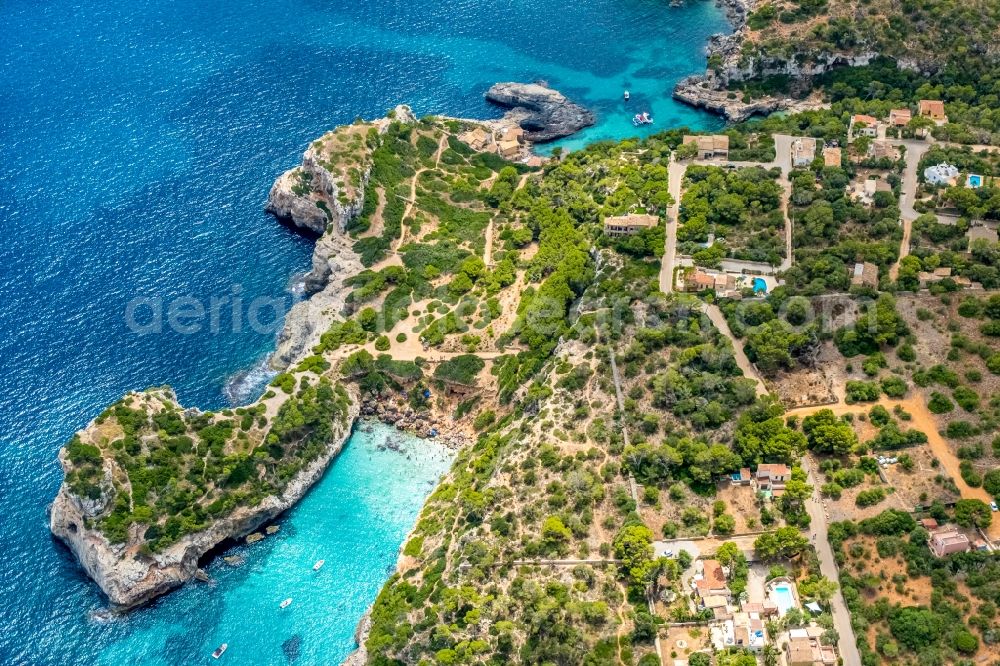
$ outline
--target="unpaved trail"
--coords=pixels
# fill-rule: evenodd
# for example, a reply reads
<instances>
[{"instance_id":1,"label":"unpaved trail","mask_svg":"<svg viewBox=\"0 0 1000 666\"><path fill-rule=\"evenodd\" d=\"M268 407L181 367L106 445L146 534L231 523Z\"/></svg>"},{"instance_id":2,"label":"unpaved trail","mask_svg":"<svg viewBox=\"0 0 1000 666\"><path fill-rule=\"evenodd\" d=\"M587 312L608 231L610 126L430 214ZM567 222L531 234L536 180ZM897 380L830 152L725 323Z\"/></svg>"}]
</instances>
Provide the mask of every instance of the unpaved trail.
<instances>
[{"instance_id":1,"label":"unpaved trail","mask_svg":"<svg viewBox=\"0 0 1000 666\"><path fill-rule=\"evenodd\" d=\"M897 280L901 262L904 257L908 256L910 249L910 242L912 230L912 220L908 219L903 219L903 236L901 240L899 251L899 255L897 260L890 269L889 276L893 281Z\"/></svg>"},{"instance_id":2,"label":"unpaved trail","mask_svg":"<svg viewBox=\"0 0 1000 666\"><path fill-rule=\"evenodd\" d=\"M728 338L733 348L736 363L746 377L755 381L756 385L756 394L759 396L768 395L768 390L761 376L746 355L741 345L735 338L723 314L716 304L703 304L702 309L720 333Z\"/></svg>"},{"instance_id":3,"label":"unpaved trail","mask_svg":"<svg viewBox=\"0 0 1000 666\"><path fill-rule=\"evenodd\" d=\"M484 262L488 268L492 265L492 252L494 233L494 219L491 218L485 232Z\"/></svg>"},{"instance_id":4,"label":"unpaved trail","mask_svg":"<svg viewBox=\"0 0 1000 666\"><path fill-rule=\"evenodd\" d=\"M900 400L894 400L883 397L876 403L861 403L850 405L843 402L831 405L800 408L787 411L786 416L804 417L823 409L829 409L839 416L848 413L866 413L873 405L878 404L889 410L899 406L912 416L907 425L911 428L924 432L927 436L929 446L934 456L958 488L961 496L966 499L978 499L988 504L994 500L983 488L974 488L968 485L961 476L960 461L950 445L940 434L922 396L916 394ZM990 527L985 531L991 540L1000 539L1000 520L994 520Z\"/></svg>"}]
</instances>

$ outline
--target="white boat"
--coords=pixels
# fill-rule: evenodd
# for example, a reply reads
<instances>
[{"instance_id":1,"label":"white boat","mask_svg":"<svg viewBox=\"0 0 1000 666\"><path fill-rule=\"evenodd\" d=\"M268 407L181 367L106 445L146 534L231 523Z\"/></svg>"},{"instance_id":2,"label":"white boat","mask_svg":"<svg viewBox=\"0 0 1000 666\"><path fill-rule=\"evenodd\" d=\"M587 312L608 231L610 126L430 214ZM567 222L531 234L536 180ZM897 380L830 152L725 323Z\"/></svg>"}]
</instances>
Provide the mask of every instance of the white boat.
<instances>
[{"instance_id":1,"label":"white boat","mask_svg":"<svg viewBox=\"0 0 1000 666\"><path fill-rule=\"evenodd\" d=\"M284 609L288 607L292 603L293 599L291 598L287 598L280 603L280 608Z\"/></svg>"},{"instance_id":2,"label":"white boat","mask_svg":"<svg viewBox=\"0 0 1000 666\"><path fill-rule=\"evenodd\" d=\"M212 654L213 659L219 659L222 655L228 648L228 644L223 642Z\"/></svg>"},{"instance_id":3,"label":"white boat","mask_svg":"<svg viewBox=\"0 0 1000 666\"><path fill-rule=\"evenodd\" d=\"M628 90L625 90L624 93L624 100L627 101L630 99L630 94Z\"/></svg>"},{"instance_id":4,"label":"white boat","mask_svg":"<svg viewBox=\"0 0 1000 666\"><path fill-rule=\"evenodd\" d=\"M314 564L313 571L318 571L321 569L325 562L325 560L321 559Z\"/></svg>"}]
</instances>

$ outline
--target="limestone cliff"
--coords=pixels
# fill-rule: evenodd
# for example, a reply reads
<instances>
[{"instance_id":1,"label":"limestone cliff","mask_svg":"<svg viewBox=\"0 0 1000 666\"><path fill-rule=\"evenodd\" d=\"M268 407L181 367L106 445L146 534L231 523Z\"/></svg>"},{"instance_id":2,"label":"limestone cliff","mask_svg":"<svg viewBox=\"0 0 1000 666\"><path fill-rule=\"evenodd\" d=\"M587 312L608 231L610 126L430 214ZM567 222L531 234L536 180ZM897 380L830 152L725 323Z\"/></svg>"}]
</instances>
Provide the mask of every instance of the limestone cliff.
<instances>
[{"instance_id":1,"label":"limestone cliff","mask_svg":"<svg viewBox=\"0 0 1000 666\"><path fill-rule=\"evenodd\" d=\"M367 140L363 145L357 137L367 137L369 132L383 133L390 121L409 123L417 121L409 107L400 104L387 117L370 123L357 123L334 130L312 144L304 154L302 164L279 177L272 187L266 209L280 219L289 219L298 227L320 234L313 252L312 268L305 278L305 291L309 298L294 305L286 316L271 362L273 369L283 370L300 358L319 342L320 335L327 330L333 318L343 311L349 290L344 288L343 280L364 270L359 258L352 248L354 242L346 233L347 225L361 212L371 168L371 148ZM344 188L345 179L350 177L352 163L360 176L355 187ZM336 152L336 162L332 161L331 148Z\"/></svg>"},{"instance_id":2,"label":"limestone cliff","mask_svg":"<svg viewBox=\"0 0 1000 666\"><path fill-rule=\"evenodd\" d=\"M130 525L125 542L113 544L98 526L117 499L117 493L132 493L122 471L107 450L100 464L103 470L99 493L84 495L74 491L68 479L76 467L69 459L67 446L60 451L59 458L66 477L51 508L50 525L52 533L66 543L87 573L99 586L115 608L126 609L141 605L189 581L197 572L199 559L224 540L242 538L275 518L295 504L322 475L349 437L352 425L359 412L360 401L353 389L345 388L351 397L345 418L336 420L331 425L331 434L319 455L303 468L276 494L266 496L255 506L242 506L216 519L205 529L183 536L164 549L151 552L144 534L149 535L145 525ZM180 407L170 390L158 389L153 393L133 395L155 402L166 410L179 411ZM102 436L103 423L96 419L77 435L84 442L97 442ZM113 483L113 477L124 478L125 482Z\"/></svg>"}]
</instances>

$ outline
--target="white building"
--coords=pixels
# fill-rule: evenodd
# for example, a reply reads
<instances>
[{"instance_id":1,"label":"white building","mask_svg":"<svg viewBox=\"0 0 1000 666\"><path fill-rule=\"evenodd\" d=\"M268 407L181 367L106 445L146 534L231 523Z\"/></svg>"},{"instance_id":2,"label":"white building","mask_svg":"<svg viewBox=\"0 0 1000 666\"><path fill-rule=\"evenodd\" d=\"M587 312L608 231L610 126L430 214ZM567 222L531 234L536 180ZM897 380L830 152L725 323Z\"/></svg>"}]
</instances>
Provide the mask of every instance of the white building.
<instances>
[{"instance_id":1,"label":"white building","mask_svg":"<svg viewBox=\"0 0 1000 666\"><path fill-rule=\"evenodd\" d=\"M959 175L959 171L957 167L946 163L942 163L934 166L927 167L924 172L925 181L934 185L949 185Z\"/></svg>"}]
</instances>

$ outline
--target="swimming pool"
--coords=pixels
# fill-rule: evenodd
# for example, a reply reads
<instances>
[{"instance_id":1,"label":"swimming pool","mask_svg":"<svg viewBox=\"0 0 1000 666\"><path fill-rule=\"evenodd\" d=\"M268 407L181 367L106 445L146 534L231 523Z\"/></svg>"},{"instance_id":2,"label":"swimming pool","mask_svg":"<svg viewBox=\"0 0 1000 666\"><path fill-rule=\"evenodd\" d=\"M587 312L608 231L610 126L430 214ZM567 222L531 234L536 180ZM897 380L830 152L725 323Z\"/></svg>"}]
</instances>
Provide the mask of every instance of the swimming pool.
<instances>
[{"instance_id":1,"label":"swimming pool","mask_svg":"<svg viewBox=\"0 0 1000 666\"><path fill-rule=\"evenodd\" d=\"M970 174L968 177L968 184L970 188L978 188L982 186L982 176L974 174Z\"/></svg>"},{"instance_id":2,"label":"swimming pool","mask_svg":"<svg viewBox=\"0 0 1000 666\"><path fill-rule=\"evenodd\" d=\"M764 279L759 277L755 277L752 282L752 286L754 293L766 293L767 289L767 284Z\"/></svg>"},{"instance_id":3,"label":"swimming pool","mask_svg":"<svg viewBox=\"0 0 1000 666\"><path fill-rule=\"evenodd\" d=\"M771 595L779 610L779 616L784 616L788 610L796 606L793 592L790 586L786 584L779 584L771 589Z\"/></svg>"}]
</instances>

